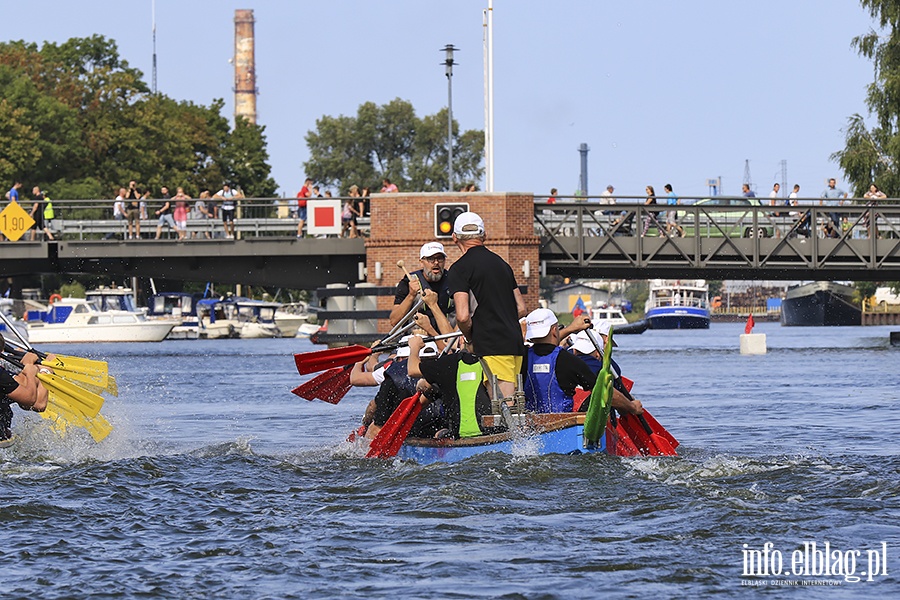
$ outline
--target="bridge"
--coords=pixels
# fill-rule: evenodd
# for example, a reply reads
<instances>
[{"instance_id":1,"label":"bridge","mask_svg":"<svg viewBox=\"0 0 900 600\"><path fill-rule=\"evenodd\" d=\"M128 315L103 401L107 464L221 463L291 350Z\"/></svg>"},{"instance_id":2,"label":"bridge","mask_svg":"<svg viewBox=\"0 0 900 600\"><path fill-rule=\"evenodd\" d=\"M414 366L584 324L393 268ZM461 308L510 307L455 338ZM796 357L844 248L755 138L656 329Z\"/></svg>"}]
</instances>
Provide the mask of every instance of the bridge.
<instances>
[{"instance_id":1,"label":"bridge","mask_svg":"<svg viewBox=\"0 0 900 600\"><path fill-rule=\"evenodd\" d=\"M511 233L503 243L537 245L537 258L531 272L579 277L640 279L661 278L900 281L900 203L890 200L875 207L852 203L836 207L819 205L819 199L804 199L794 208L750 204L746 199L720 197L672 207L639 203L636 198L620 200L615 206L590 201L534 202L530 195L525 195L527 216L506 215L507 220L533 219L533 241ZM331 283L357 283L373 279L383 263L372 261L371 249L379 247L378 227L371 238L296 238L296 221L279 213L271 199L244 201L244 216L237 221L238 239L205 237L212 223L191 224L200 235L180 241L172 239L124 239L124 222L101 218L56 220L58 241L0 242L0 273L7 276L41 273L95 273L123 278L134 276L190 281L311 289ZM401 209L414 196L420 208L401 218L429 221L403 243L413 249L431 229L433 201L465 200L481 213L478 202L498 202L502 194L419 194L395 199ZM372 223L404 225L397 214L385 208L389 199L375 196L372 205ZM666 232L666 210L676 210L683 237L675 227ZM832 234L823 229L837 211L842 226ZM142 231L155 233L155 221L146 221ZM527 259L521 268L529 277Z\"/></svg>"}]
</instances>

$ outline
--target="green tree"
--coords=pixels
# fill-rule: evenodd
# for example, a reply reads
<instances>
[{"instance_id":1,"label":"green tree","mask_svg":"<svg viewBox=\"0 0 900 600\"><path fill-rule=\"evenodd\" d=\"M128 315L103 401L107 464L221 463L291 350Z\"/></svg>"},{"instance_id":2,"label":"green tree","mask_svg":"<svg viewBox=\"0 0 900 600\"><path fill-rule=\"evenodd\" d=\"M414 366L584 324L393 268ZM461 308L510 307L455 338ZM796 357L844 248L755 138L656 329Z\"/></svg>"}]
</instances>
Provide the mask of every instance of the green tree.
<instances>
[{"instance_id":1,"label":"green tree","mask_svg":"<svg viewBox=\"0 0 900 600\"><path fill-rule=\"evenodd\" d=\"M866 104L873 123L867 124L863 116L855 114L848 119L848 125L845 131L845 148L832 154L831 158L838 162L852 186L854 196L862 197L872 182L892 198L900 193L900 106L900 16L900 0L860 0L861 4L877 23L881 32L871 29L868 33L853 38L851 45L858 53L872 61L874 68L874 81L867 87Z\"/></svg>"},{"instance_id":2,"label":"green tree","mask_svg":"<svg viewBox=\"0 0 900 600\"><path fill-rule=\"evenodd\" d=\"M243 118L239 118L230 134L223 150L221 161L226 178L234 185L240 186L245 196L252 198L261 198L274 196L278 187L275 181L269 176L271 169L268 163L268 154L266 148L265 128L251 123Z\"/></svg>"},{"instance_id":3,"label":"green tree","mask_svg":"<svg viewBox=\"0 0 900 600\"><path fill-rule=\"evenodd\" d=\"M239 183L250 196L272 196L277 186L270 176L264 128L239 121L233 129L222 113L224 103L220 98L207 107L150 93L141 73L120 57L115 41L97 35L86 38L74 38L60 44L46 43L41 47L23 41L0 43L0 171L0 178L22 178L27 191L33 183L43 186L56 199L112 197L120 186L132 179L155 191L161 186L183 186L192 196L203 189L218 189L227 178Z\"/></svg>"},{"instance_id":4,"label":"green tree","mask_svg":"<svg viewBox=\"0 0 900 600\"><path fill-rule=\"evenodd\" d=\"M384 176L392 180L401 190L440 191L451 189L461 182L478 180L482 174L483 134L475 129L460 133L457 122L453 122L454 178L453 186L448 182L447 163L447 109L420 119L409 102L398 98L380 107L370 101L359 106L356 117L340 116L324 116L317 120L316 129L307 133L306 138L311 158L303 164L307 176L325 185L336 187L343 196L352 184L378 189Z\"/></svg>"},{"instance_id":5,"label":"green tree","mask_svg":"<svg viewBox=\"0 0 900 600\"><path fill-rule=\"evenodd\" d=\"M848 119L848 125L845 131L845 149L834 153L831 158L838 161L847 179L852 184L854 197L861 198L873 182L890 197L897 197L900 193L900 0L860 0L861 6L866 9L877 24L880 31L871 28L868 33L853 38L851 45L861 55L872 61L874 68L874 81L867 87L866 104L873 121L869 126L861 114L855 114ZM900 282L888 282L888 285L900 287ZM868 294L868 287L860 292Z\"/></svg>"}]
</instances>

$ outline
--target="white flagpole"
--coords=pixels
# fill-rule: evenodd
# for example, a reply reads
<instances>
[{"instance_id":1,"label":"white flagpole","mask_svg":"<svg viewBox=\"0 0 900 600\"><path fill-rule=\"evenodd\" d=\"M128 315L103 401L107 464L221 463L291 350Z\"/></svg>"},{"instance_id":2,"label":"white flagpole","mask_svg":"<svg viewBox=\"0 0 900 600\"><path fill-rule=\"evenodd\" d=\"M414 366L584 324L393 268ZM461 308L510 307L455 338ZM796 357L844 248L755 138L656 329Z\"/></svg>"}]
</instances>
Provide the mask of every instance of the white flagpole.
<instances>
[{"instance_id":1,"label":"white flagpole","mask_svg":"<svg viewBox=\"0 0 900 600\"><path fill-rule=\"evenodd\" d=\"M488 0L488 13L487 17L488 27L488 116L487 181L487 191L494 192L494 140L493 77L493 0Z\"/></svg>"}]
</instances>

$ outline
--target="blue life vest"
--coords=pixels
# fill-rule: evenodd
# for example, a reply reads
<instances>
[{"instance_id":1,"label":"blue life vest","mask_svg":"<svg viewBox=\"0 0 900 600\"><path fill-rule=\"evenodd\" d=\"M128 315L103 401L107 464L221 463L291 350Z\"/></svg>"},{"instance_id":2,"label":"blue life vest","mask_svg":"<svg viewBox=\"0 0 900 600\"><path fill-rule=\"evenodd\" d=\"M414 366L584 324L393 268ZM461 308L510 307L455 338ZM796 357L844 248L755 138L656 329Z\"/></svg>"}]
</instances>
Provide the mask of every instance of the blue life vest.
<instances>
[{"instance_id":1,"label":"blue life vest","mask_svg":"<svg viewBox=\"0 0 900 600\"><path fill-rule=\"evenodd\" d=\"M524 390L526 398L526 410L544 413L571 412L573 408L573 399L565 394L558 383L555 372L557 358L561 348L557 346L551 353L545 356L538 356L533 349L529 349L528 356L527 370L524 383Z\"/></svg>"},{"instance_id":2,"label":"blue life vest","mask_svg":"<svg viewBox=\"0 0 900 600\"><path fill-rule=\"evenodd\" d=\"M403 358L399 359L394 358L390 366L386 368L384 373L386 377L390 378L400 393L402 399L406 398L415 394L417 380L408 376L407 367L407 359Z\"/></svg>"}]
</instances>

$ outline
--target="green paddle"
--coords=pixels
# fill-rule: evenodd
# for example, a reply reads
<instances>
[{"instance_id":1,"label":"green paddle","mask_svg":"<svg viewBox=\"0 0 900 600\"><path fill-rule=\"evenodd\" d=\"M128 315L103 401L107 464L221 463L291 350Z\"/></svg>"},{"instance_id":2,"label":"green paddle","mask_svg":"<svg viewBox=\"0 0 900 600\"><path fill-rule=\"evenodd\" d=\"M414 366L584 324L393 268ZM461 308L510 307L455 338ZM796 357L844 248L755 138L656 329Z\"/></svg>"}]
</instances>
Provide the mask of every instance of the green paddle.
<instances>
[{"instance_id":1,"label":"green paddle","mask_svg":"<svg viewBox=\"0 0 900 600\"><path fill-rule=\"evenodd\" d=\"M613 377L611 372L610 361L612 350L613 330L610 328L603 354L602 368L598 374L596 381L591 393L590 402L585 418L583 432L585 447L591 448L597 447L604 432L610 414L613 389ZM596 347L596 340L591 337Z\"/></svg>"}]
</instances>

